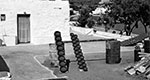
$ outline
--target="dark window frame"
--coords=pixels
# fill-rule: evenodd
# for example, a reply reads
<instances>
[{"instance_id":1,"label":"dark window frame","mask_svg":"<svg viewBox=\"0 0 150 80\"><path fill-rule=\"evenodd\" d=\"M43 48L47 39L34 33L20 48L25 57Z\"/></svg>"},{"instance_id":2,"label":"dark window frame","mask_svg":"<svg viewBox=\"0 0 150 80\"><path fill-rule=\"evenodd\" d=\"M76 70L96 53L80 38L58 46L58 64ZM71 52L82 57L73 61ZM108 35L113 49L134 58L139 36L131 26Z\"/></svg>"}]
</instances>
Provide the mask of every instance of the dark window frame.
<instances>
[{"instance_id":1,"label":"dark window frame","mask_svg":"<svg viewBox=\"0 0 150 80\"><path fill-rule=\"evenodd\" d=\"M6 14L1 14L1 15L0 18L1 16L1 21L6 21Z\"/></svg>"}]
</instances>

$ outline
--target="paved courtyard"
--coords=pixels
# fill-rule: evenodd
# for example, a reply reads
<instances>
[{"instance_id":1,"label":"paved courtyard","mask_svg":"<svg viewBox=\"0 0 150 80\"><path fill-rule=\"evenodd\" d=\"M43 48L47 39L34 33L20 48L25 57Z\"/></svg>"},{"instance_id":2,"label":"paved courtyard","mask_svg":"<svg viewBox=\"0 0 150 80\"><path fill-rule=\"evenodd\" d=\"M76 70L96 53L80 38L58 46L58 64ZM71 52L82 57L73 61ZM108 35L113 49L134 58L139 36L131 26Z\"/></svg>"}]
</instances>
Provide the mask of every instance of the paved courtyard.
<instances>
[{"instance_id":1,"label":"paved courtyard","mask_svg":"<svg viewBox=\"0 0 150 80\"><path fill-rule=\"evenodd\" d=\"M68 71L66 74L62 74L58 73L58 69L44 68L33 58L36 56L42 55L40 56L48 55L49 53L49 45L47 44L43 45L26 45L28 46L20 45L12 47L0 47L0 53L7 63L10 68L10 69L12 76L12 80L42 80L42 78L50 78L58 76L59 77L64 76L64 75L69 77L68 80L144 80L144 79L138 76L129 76L122 70L130 64L133 64L133 50L134 50L133 46L129 47L121 47L121 54L122 60L120 64L107 64L106 65L105 60L89 61L87 61L87 63L89 71L87 72L80 72L78 69L77 63L76 62L72 62L70 65L69 73ZM89 42L81 43L81 46L86 60L87 59L105 59L105 42L103 41L99 41L101 42ZM72 48L72 44L71 43L67 43L66 45L65 43L66 53L66 57L72 60L74 60L75 59ZM80 39L91 39L91 37L87 36L79 35ZM51 70L53 70L55 75L53 75ZM92 38L93 40L93 38L97 39L99 38L93 37ZM42 59L45 60L47 59Z\"/></svg>"}]
</instances>

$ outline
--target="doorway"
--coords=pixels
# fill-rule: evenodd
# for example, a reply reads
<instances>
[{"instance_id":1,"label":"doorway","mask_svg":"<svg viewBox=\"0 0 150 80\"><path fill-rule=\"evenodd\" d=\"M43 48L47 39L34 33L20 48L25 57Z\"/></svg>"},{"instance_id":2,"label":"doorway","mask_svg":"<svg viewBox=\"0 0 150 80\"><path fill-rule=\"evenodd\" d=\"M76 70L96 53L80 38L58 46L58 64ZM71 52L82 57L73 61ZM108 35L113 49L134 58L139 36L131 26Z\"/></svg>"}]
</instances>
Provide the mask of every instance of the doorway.
<instances>
[{"instance_id":1,"label":"doorway","mask_svg":"<svg viewBox=\"0 0 150 80\"><path fill-rule=\"evenodd\" d=\"M23 43L30 43L30 14L18 14L17 17L17 42L18 44Z\"/></svg>"}]
</instances>

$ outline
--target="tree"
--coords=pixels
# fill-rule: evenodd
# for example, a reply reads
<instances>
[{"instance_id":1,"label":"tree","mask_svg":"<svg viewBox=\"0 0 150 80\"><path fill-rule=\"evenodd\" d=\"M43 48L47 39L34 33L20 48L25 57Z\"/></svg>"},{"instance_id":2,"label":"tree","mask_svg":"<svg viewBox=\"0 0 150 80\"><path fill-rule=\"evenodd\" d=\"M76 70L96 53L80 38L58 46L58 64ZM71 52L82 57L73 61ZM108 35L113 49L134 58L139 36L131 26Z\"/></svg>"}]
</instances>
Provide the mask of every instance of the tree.
<instances>
[{"instance_id":1,"label":"tree","mask_svg":"<svg viewBox=\"0 0 150 80\"><path fill-rule=\"evenodd\" d=\"M110 6L110 10L112 11L107 13L104 15L108 15L111 19L112 18L111 22L112 20L111 24L124 24L124 30L126 33L126 35L130 35L134 28L137 27L138 27L138 22L141 21L144 26L146 34L148 32L146 27L150 25L150 0L113 0L111 1L112 3ZM134 26L130 26L133 24L134 24Z\"/></svg>"},{"instance_id":2,"label":"tree","mask_svg":"<svg viewBox=\"0 0 150 80\"><path fill-rule=\"evenodd\" d=\"M89 16L90 11L88 10L88 6L83 6L79 11L80 16L79 16L78 20L79 26L84 27L85 27L85 26L87 23L87 19L88 19L90 15Z\"/></svg>"}]
</instances>

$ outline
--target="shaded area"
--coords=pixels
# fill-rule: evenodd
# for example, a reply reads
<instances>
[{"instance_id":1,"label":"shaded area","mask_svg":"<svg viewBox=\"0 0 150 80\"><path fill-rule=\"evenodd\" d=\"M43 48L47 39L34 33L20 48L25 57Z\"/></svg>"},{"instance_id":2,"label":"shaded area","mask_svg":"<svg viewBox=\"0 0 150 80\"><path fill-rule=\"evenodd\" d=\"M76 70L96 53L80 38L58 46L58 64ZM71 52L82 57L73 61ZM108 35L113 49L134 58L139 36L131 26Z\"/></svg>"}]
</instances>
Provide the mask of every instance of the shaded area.
<instances>
[{"instance_id":1,"label":"shaded area","mask_svg":"<svg viewBox=\"0 0 150 80\"><path fill-rule=\"evenodd\" d=\"M62 74L59 70L59 67L55 67L52 63L52 60L51 60L47 58L43 59L44 60L44 62L43 60L41 64L54 72L52 73L58 77L62 77L67 75ZM42 56L38 56L40 57ZM42 58L38 58L40 59ZM55 80L55 79L54 78L54 80Z\"/></svg>"},{"instance_id":2,"label":"shaded area","mask_svg":"<svg viewBox=\"0 0 150 80\"><path fill-rule=\"evenodd\" d=\"M10 70L8 66L0 54L0 72L5 71L10 72Z\"/></svg>"},{"instance_id":3,"label":"shaded area","mask_svg":"<svg viewBox=\"0 0 150 80\"><path fill-rule=\"evenodd\" d=\"M68 80L65 78L57 78L55 79L46 79L49 80Z\"/></svg>"}]
</instances>

